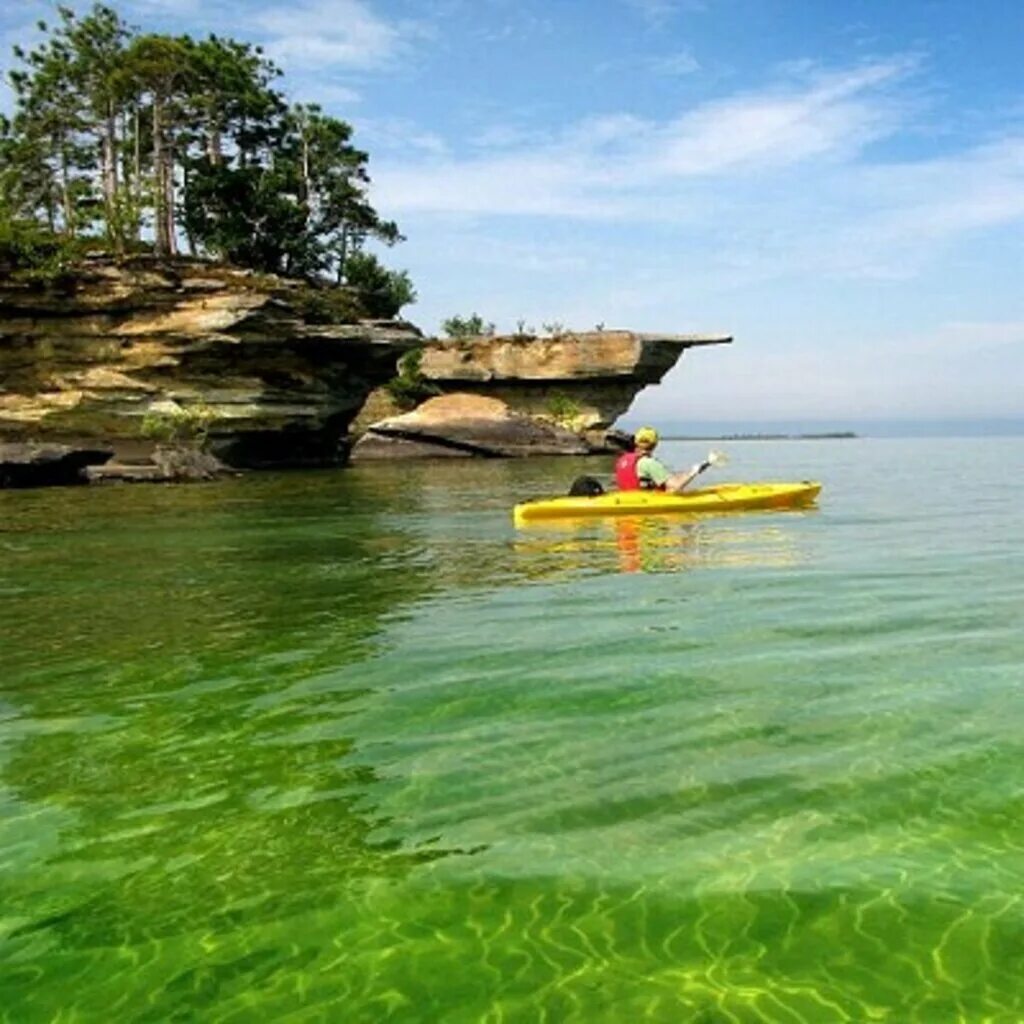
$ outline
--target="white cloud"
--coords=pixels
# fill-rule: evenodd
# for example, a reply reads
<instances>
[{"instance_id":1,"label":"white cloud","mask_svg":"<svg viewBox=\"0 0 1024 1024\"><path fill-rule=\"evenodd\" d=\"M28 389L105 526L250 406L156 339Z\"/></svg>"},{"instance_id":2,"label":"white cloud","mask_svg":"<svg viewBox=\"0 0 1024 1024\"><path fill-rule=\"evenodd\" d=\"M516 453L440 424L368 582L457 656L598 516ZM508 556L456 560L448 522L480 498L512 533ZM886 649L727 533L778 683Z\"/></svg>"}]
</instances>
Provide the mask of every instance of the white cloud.
<instances>
[{"instance_id":1,"label":"white cloud","mask_svg":"<svg viewBox=\"0 0 1024 1024\"><path fill-rule=\"evenodd\" d=\"M369 149L375 156L393 154L399 154L403 160L410 157L427 155L435 157L443 155L448 151L444 140L436 134L419 128L412 122L401 118L385 118L381 119L361 119L356 124L357 142L360 147Z\"/></svg>"},{"instance_id":2,"label":"white cloud","mask_svg":"<svg viewBox=\"0 0 1024 1024\"><path fill-rule=\"evenodd\" d=\"M706 10L706 3L702 0L624 0L627 6L639 13L648 24L655 28L661 28L682 12L700 12Z\"/></svg>"},{"instance_id":3,"label":"white cloud","mask_svg":"<svg viewBox=\"0 0 1024 1024\"><path fill-rule=\"evenodd\" d=\"M446 160L414 168L379 167L375 174L375 201L380 208L399 215L409 211L485 215L536 215L598 218L625 214L625 210L613 209L603 197L579 189L580 177L585 171L577 157L567 156L562 163L544 154L514 153L506 157L500 156L462 163Z\"/></svg>"},{"instance_id":4,"label":"white cloud","mask_svg":"<svg viewBox=\"0 0 1024 1024\"><path fill-rule=\"evenodd\" d=\"M283 66L295 71L329 67L363 70L379 68L389 63L403 51L408 39L416 30L410 25L389 22L377 16L363 0L310 0L306 3L290 7L271 7L255 15L252 25L264 34L267 53Z\"/></svg>"},{"instance_id":5,"label":"white cloud","mask_svg":"<svg viewBox=\"0 0 1024 1024\"><path fill-rule=\"evenodd\" d=\"M821 271L844 275L896 279L914 277L923 263L961 238L1024 220L1024 135L968 148L956 154L918 161L849 168L834 177L818 197L836 207L830 211L826 204L823 223L831 242L825 254L806 231L802 242L790 246L790 258L798 265L814 265Z\"/></svg>"},{"instance_id":6,"label":"white cloud","mask_svg":"<svg viewBox=\"0 0 1024 1024\"><path fill-rule=\"evenodd\" d=\"M669 124L662 132L664 170L678 174L712 174L737 165L752 164L759 168L789 164L832 152L850 153L895 129L898 113L879 91L901 78L909 68L904 60L879 62L853 70L819 77L803 88L778 89L759 94L748 94L709 103Z\"/></svg>"},{"instance_id":7,"label":"white cloud","mask_svg":"<svg viewBox=\"0 0 1024 1024\"><path fill-rule=\"evenodd\" d=\"M622 114L587 119L567 129L560 138L546 144L507 149L498 155L378 171L380 203L392 209L507 214L529 213L599 218L673 216L670 210L650 204L651 192L726 173L750 175L831 154L849 154L894 128L898 116L884 96L885 88L908 70L903 60L877 63L838 74L820 75L800 85L708 103L665 124Z\"/></svg>"},{"instance_id":8,"label":"white cloud","mask_svg":"<svg viewBox=\"0 0 1024 1024\"><path fill-rule=\"evenodd\" d=\"M514 9L503 14L511 20L481 26L477 31L478 36L484 44L500 44L517 39L521 40L541 36L552 35L555 31L555 24L550 18L537 16L526 11Z\"/></svg>"},{"instance_id":9,"label":"white cloud","mask_svg":"<svg viewBox=\"0 0 1024 1024\"><path fill-rule=\"evenodd\" d=\"M701 69L700 63L690 50L682 50L668 55L650 57L645 60L645 65L656 74L668 76L683 76L693 74Z\"/></svg>"},{"instance_id":10,"label":"white cloud","mask_svg":"<svg viewBox=\"0 0 1024 1024\"><path fill-rule=\"evenodd\" d=\"M168 13L178 15L193 14L202 8L201 0L132 0L132 2L124 5L128 10L144 15L156 13Z\"/></svg>"},{"instance_id":11,"label":"white cloud","mask_svg":"<svg viewBox=\"0 0 1024 1024\"><path fill-rule=\"evenodd\" d=\"M660 123L623 114L586 119L545 140L502 136L497 125L490 138L508 142L503 148L460 159L442 155L416 163L379 161L374 174L377 203L392 216L540 217L658 229L661 247L676 263L689 263L708 289L813 273L842 278L904 279L914 276L956 239L1024 219L1024 135L986 142L945 155L910 161L871 161L869 146L912 128L918 108L904 100L901 87L916 67L913 59L893 59L828 73L801 65L798 81L707 103ZM672 272L664 271L667 292L674 286Z\"/></svg>"},{"instance_id":12,"label":"white cloud","mask_svg":"<svg viewBox=\"0 0 1024 1024\"><path fill-rule=\"evenodd\" d=\"M299 85L289 90L290 97L294 102L315 103L331 114L363 102L359 91L346 85L326 81L320 76L314 80L300 81Z\"/></svg>"},{"instance_id":13,"label":"white cloud","mask_svg":"<svg viewBox=\"0 0 1024 1024\"><path fill-rule=\"evenodd\" d=\"M1024 357L1024 321L963 321L945 323L929 334L900 339L897 344L902 354L976 358L996 350L1003 351L1018 350Z\"/></svg>"},{"instance_id":14,"label":"white cloud","mask_svg":"<svg viewBox=\"0 0 1024 1024\"><path fill-rule=\"evenodd\" d=\"M547 144L549 137L543 132L536 128L510 124L492 124L487 126L469 141L474 147L482 149L513 149L518 146L524 147L528 146L532 147Z\"/></svg>"}]
</instances>

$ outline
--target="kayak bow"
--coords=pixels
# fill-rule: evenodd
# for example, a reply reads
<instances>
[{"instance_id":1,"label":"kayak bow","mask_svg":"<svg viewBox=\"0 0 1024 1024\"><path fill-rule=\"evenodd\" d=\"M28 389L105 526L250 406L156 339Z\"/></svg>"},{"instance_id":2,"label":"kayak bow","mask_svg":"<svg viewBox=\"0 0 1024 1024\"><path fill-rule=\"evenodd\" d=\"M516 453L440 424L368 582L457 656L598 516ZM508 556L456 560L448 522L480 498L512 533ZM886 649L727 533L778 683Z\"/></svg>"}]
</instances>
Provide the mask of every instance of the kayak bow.
<instances>
[{"instance_id":1,"label":"kayak bow","mask_svg":"<svg viewBox=\"0 0 1024 1024\"><path fill-rule=\"evenodd\" d=\"M718 513L736 511L796 508L812 505L822 487L820 482L803 481L794 483L731 483L679 493L644 490L611 492L596 496L564 497L536 500L515 505L513 513L516 525L549 519L678 513Z\"/></svg>"}]
</instances>

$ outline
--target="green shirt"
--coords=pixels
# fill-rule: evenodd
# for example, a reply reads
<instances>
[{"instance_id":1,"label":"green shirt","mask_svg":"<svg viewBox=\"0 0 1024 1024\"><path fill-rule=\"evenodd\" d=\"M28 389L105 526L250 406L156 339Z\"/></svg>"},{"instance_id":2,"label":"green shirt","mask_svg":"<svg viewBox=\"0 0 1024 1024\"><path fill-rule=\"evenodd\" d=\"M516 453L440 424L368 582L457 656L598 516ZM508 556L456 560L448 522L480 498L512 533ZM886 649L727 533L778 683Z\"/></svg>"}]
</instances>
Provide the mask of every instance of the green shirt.
<instances>
[{"instance_id":1,"label":"green shirt","mask_svg":"<svg viewBox=\"0 0 1024 1024\"><path fill-rule=\"evenodd\" d=\"M647 483L659 487L665 485L669 479L670 474L666 467L655 457L647 455L637 460L636 467L638 476L642 484Z\"/></svg>"}]
</instances>

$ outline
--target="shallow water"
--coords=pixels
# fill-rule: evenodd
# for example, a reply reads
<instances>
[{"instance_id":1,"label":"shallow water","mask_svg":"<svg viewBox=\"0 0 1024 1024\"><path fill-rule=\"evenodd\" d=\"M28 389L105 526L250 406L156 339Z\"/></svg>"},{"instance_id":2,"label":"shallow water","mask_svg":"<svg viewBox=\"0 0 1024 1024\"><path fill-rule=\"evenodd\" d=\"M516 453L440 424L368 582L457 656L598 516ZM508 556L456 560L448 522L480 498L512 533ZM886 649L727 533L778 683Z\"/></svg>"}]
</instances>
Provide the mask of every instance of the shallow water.
<instances>
[{"instance_id":1,"label":"shallow water","mask_svg":"<svg viewBox=\"0 0 1024 1024\"><path fill-rule=\"evenodd\" d=\"M0 492L0 1021L807 1021L1017 1021L1024 1018L1024 694L1023 438L1019 439L734 442L722 479L823 479L826 488L815 511L512 529L512 502L562 490L577 472L608 473L608 460L550 460L369 467L336 472L255 476L208 486ZM666 460L686 466L703 448L666 443Z\"/></svg>"}]
</instances>

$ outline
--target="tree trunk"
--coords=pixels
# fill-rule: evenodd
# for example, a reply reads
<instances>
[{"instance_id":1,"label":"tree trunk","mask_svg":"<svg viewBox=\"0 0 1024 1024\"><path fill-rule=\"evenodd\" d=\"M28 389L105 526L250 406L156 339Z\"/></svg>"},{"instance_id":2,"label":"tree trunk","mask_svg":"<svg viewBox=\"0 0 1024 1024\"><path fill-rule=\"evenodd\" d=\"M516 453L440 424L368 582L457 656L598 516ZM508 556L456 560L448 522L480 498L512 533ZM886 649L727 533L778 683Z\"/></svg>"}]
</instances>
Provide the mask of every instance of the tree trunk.
<instances>
[{"instance_id":1,"label":"tree trunk","mask_svg":"<svg viewBox=\"0 0 1024 1024\"><path fill-rule=\"evenodd\" d=\"M140 112L137 104L133 113L133 144L133 164L132 191L134 236L133 240L139 242L141 235L142 217L141 213L142 207L141 136Z\"/></svg>"},{"instance_id":2,"label":"tree trunk","mask_svg":"<svg viewBox=\"0 0 1024 1024\"><path fill-rule=\"evenodd\" d=\"M103 181L104 204L108 237L117 255L122 255L124 250L124 228L119 214L117 198L118 188L118 177L116 135L116 118L112 103L108 103L107 114L104 127L101 158Z\"/></svg>"},{"instance_id":3,"label":"tree trunk","mask_svg":"<svg viewBox=\"0 0 1024 1024\"><path fill-rule=\"evenodd\" d=\"M174 181L175 167L173 146L169 145L165 147L163 180L164 186L164 212L166 220L167 254L173 256L178 254L175 219L175 194Z\"/></svg>"},{"instance_id":4,"label":"tree trunk","mask_svg":"<svg viewBox=\"0 0 1024 1024\"><path fill-rule=\"evenodd\" d=\"M186 215L183 226L189 255L194 257L197 253L197 246L194 234L192 230L189 218ZM183 166L183 182L182 193L187 198L189 190L188 164L186 162Z\"/></svg>"},{"instance_id":5,"label":"tree trunk","mask_svg":"<svg viewBox=\"0 0 1024 1024\"><path fill-rule=\"evenodd\" d=\"M152 115L153 181L153 197L155 244L156 255L167 256L170 252L170 241L167 233L165 171L165 165L161 118L162 108L162 98L154 92Z\"/></svg>"},{"instance_id":6,"label":"tree trunk","mask_svg":"<svg viewBox=\"0 0 1024 1024\"><path fill-rule=\"evenodd\" d=\"M75 221L73 204L71 199L68 156L64 138L62 136L59 143L60 155L60 180L61 198L64 221L64 233L69 237L75 237Z\"/></svg>"},{"instance_id":7,"label":"tree trunk","mask_svg":"<svg viewBox=\"0 0 1024 1024\"><path fill-rule=\"evenodd\" d=\"M129 159L129 133L127 113L123 110L120 115L119 140L118 152L120 165L120 179L129 195L131 194L132 184L132 174Z\"/></svg>"},{"instance_id":8,"label":"tree trunk","mask_svg":"<svg viewBox=\"0 0 1024 1024\"><path fill-rule=\"evenodd\" d=\"M223 161L222 150L222 134L219 125L212 120L207 124L206 137L206 145L207 157L211 165L215 167L221 166Z\"/></svg>"},{"instance_id":9,"label":"tree trunk","mask_svg":"<svg viewBox=\"0 0 1024 1024\"><path fill-rule=\"evenodd\" d=\"M343 283L349 244L349 232L348 225L343 223L338 251L338 262L337 275L339 284Z\"/></svg>"},{"instance_id":10,"label":"tree trunk","mask_svg":"<svg viewBox=\"0 0 1024 1024\"><path fill-rule=\"evenodd\" d=\"M309 146L307 137L303 133L302 142L301 175L300 180L299 201L306 213L307 223L310 211L309 204L310 191L309 180L310 175L309 168Z\"/></svg>"}]
</instances>

